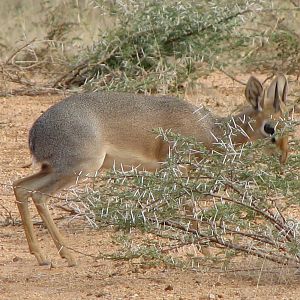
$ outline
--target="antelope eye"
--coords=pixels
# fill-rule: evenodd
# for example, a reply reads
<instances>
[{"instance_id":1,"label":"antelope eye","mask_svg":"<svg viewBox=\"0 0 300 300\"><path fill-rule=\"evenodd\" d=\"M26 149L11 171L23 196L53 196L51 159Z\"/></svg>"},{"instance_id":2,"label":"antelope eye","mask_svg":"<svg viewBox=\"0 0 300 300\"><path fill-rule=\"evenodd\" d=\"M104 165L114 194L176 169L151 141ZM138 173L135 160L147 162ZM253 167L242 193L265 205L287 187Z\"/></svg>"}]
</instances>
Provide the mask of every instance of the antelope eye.
<instances>
[{"instance_id":1,"label":"antelope eye","mask_svg":"<svg viewBox=\"0 0 300 300\"><path fill-rule=\"evenodd\" d=\"M265 133L266 133L270 135L274 135L275 131L274 127L271 125L271 124L267 123L264 125L264 129Z\"/></svg>"}]
</instances>

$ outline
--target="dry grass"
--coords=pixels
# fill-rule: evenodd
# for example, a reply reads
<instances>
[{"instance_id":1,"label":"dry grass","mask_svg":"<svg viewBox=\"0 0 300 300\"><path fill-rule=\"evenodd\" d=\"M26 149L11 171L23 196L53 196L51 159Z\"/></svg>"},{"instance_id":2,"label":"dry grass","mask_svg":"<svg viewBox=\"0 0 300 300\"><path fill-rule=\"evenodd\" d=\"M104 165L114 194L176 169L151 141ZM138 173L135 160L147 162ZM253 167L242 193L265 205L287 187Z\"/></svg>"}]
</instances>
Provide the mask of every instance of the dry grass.
<instances>
[{"instance_id":1,"label":"dry grass","mask_svg":"<svg viewBox=\"0 0 300 300\"><path fill-rule=\"evenodd\" d=\"M64 36L62 42L66 41L71 44L69 46L75 52L84 45L91 45L97 38L99 31L105 30L113 25L112 18L108 16L103 16L99 18L101 11L100 7L96 7L94 1L86 0L78 1L66 0L62 1L58 0L45 1L41 0L28 0L24 1L18 0L12 0L10 1L0 1L0 59L8 57L13 49L33 39L40 42L46 39L50 32L56 26L65 23L70 25L67 36Z\"/></svg>"}]
</instances>

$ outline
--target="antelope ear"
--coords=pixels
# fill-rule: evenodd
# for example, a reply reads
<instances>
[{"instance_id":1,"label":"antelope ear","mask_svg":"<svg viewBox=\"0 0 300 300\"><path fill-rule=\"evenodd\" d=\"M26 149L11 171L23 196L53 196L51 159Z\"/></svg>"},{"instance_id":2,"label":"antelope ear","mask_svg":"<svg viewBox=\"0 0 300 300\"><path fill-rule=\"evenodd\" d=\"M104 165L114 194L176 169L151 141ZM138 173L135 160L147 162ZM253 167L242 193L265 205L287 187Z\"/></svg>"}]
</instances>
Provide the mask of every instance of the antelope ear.
<instances>
[{"instance_id":1,"label":"antelope ear","mask_svg":"<svg viewBox=\"0 0 300 300\"><path fill-rule=\"evenodd\" d=\"M262 85L258 79L256 77L252 76L248 80L245 91L245 96L247 100L252 106L254 109L258 111L262 111L263 107L264 95L264 91Z\"/></svg>"},{"instance_id":2,"label":"antelope ear","mask_svg":"<svg viewBox=\"0 0 300 300\"><path fill-rule=\"evenodd\" d=\"M286 78L284 74L280 74L272 81L268 89L267 94L267 98L273 101L273 106L276 112L282 111L281 107L281 103L286 103L288 90L288 83Z\"/></svg>"}]
</instances>

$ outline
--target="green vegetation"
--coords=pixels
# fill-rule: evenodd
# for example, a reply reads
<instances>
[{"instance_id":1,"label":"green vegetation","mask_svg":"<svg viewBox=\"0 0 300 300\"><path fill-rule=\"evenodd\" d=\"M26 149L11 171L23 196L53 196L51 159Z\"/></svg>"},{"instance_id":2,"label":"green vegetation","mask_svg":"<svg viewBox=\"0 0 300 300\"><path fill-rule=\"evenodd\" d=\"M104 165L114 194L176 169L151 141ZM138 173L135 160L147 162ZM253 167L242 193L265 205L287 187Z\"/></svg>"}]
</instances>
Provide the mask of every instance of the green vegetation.
<instances>
[{"instance_id":1,"label":"green vegetation","mask_svg":"<svg viewBox=\"0 0 300 300\"><path fill-rule=\"evenodd\" d=\"M217 69L231 73L253 70L259 70L269 73L283 72L299 77L300 13L298 6L292 1L239 0L165 1L84 1L77 5L73 0L63 1L40 1L33 15L31 27L24 6L18 1L9 4L16 20L24 20L15 27L20 31L13 30L14 26L10 24L14 36L22 32L25 39L11 50L13 43L7 36L0 35L1 75L0 73L2 95L13 94L26 94L57 93L63 90L118 90L139 93L181 93L186 82L191 82ZM286 166L281 167L277 156L264 155L265 141L248 145L236 151L225 143L223 151L212 153L190 140L160 132L162 138L175 140L176 147L172 150L172 154L161 170L153 174L133 170L129 172L111 171L95 180L93 190L79 195L76 201L82 201L86 208L84 215L93 225L112 224L123 230L119 243L123 244L122 252L104 255L113 259L142 258L146 261L192 267L218 261L225 265L239 253L250 254L284 264L299 265L299 222L290 216L292 205L299 205L299 171L300 166L299 145L294 141L293 150ZM125 232L134 228L143 231L149 238L134 246ZM180 258L173 255L172 249L192 245L197 251ZM198 256L207 247L212 247L214 255ZM183 173L182 165L191 169L188 176ZM196 161L191 154L197 152L202 158Z\"/></svg>"},{"instance_id":2,"label":"green vegetation","mask_svg":"<svg viewBox=\"0 0 300 300\"><path fill-rule=\"evenodd\" d=\"M217 69L233 72L258 69L270 72L281 72L299 75L299 47L300 35L298 31L299 25L299 8L291 1L236 0L224 1L147 1L98 1L91 3L83 2L77 5L70 1L59 2L41 1L32 24L41 23L40 30L27 36L31 36L5 59L3 76L5 81L17 83L26 88L14 93L27 93L29 87L35 87L35 92L57 92L61 89L83 88L87 90L108 89L146 93L180 93L185 83L190 82ZM26 11L21 5L16 11L24 15ZM32 75L28 78L28 69Z\"/></svg>"},{"instance_id":3,"label":"green vegetation","mask_svg":"<svg viewBox=\"0 0 300 300\"><path fill-rule=\"evenodd\" d=\"M218 1L218 5L213 1L173 1L163 2L159 4L155 1L138 1L132 2L127 6L116 5L114 12L117 19L115 27L110 31L101 34L97 43L87 53L88 66L72 79L98 88L125 90L129 90L137 92L161 92L165 93L174 92L196 71L196 62L202 62L211 65L218 63L218 55L226 55L235 42L233 31L241 22L239 16L246 14L249 8L254 2L235 0L233 1Z\"/></svg>"},{"instance_id":4,"label":"green vegetation","mask_svg":"<svg viewBox=\"0 0 300 300\"><path fill-rule=\"evenodd\" d=\"M300 193L300 184L299 175L300 167L299 144L293 144L293 151L286 166L280 165L278 155L271 156L264 151L270 142L264 141L247 145L240 149L233 149L225 138L220 144L221 151L212 153L193 141L170 133L160 132L161 137L175 145L171 150L172 155L159 171L153 174L136 170L128 171L113 170L95 179L93 191L81 194L77 200L87 204L85 214L95 226L114 225L126 232L137 228L144 233L144 241L129 243L127 239L118 242L123 246L121 252L103 255L113 259L134 259L138 257L148 261L187 267L220 263L225 266L239 254L250 254L279 263L297 267L299 258L299 221L291 217L292 208L299 205ZM188 252L180 258L175 256L171 250L190 246L199 249L192 255ZM202 248L210 247L215 255L200 255ZM196 153L202 158L197 160L192 155ZM190 168L188 175L183 171Z\"/></svg>"}]
</instances>

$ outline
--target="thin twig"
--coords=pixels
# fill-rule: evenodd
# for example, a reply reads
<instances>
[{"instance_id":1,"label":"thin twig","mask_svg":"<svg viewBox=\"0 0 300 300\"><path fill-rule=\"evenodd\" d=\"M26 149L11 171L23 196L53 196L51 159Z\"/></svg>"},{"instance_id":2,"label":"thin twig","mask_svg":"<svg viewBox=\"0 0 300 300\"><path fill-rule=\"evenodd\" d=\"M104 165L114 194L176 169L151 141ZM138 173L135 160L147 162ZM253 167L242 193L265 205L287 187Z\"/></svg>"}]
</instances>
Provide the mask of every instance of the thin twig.
<instances>
[{"instance_id":1,"label":"thin twig","mask_svg":"<svg viewBox=\"0 0 300 300\"><path fill-rule=\"evenodd\" d=\"M6 64L9 64L12 59L21 51L25 48L27 47L31 44L37 39L35 38L33 39L22 46L14 51L8 58L6 61Z\"/></svg>"},{"instance_id":2,"label":"thin twig","mask_svg":"<svg viewBox=\"0 0 300 300\"><path fill-rule=\"evenodd\" d=\"M70 213L72 215L76 215L78 214L74 208L68 208L64 206L60 205L55 205L55 207L59 208L65 211Z\"/></svg>"},{"instance_id":3,"label":"thin twig","mask_svg":"<svg viewBox=\"0 0 300 300\"><path fill-rule=\"evenodd\" d=\"M275 74L273 73L265 79L262 83L263 86L268 80L269 80L273 78Z\"/></svg>"},{"instance_id":4,"label":"thin twig","mask_svg":"<svg viewBox=\"0 0 300 300\"><path fill-rule=\"evenodd\" d=\"M274 262L282 264L288 264L289 262L293 262L299 265L299 260L296 258L288 257L284 255L273 254L268 251L262 250L264 249L251 248L247 245L241 245L235 244L229 241L226 241L223 237L221 238L214 236L208 236L202 233L197 230L191 228L187 228L184 226L175 222L168 220L163 220L158 223L179 229L183 231L188 232L193 234L199 238L207 238L210 242L218 244L230 249L236 250L241 252L245 252L252 255L267 259ZM152 221L157 223L157 220L153 219Z\"/></svg>"},{"instance_id":5,"label":"thin twig","mask_svg":"<svg viewBox=\"0 0 300 300\"><path fill-rule=\"evenodd\" d=\"M216 68L223 73L234 81L235 81L241 84L242 85L246 85L246 83L237 79L230 74L225 71L225 70L221 68Z\"/></svg>"},{"instance_id":6,"label":"thin twig","mask_svg":"<svg viewBox=\"0 0 300 300\"><path fill-rule=\"evenodd\" d=\"M15 95L24 96L29 96L48 95L63 94L64 92L64 91L57 89L45 87L39 87L41 88L29 89L28 88L22 89L23 88L17 89L13 89L8 92L0 92L0 97L5 97L11 95L11 96Z\"/></svg>"}]
</instances>

